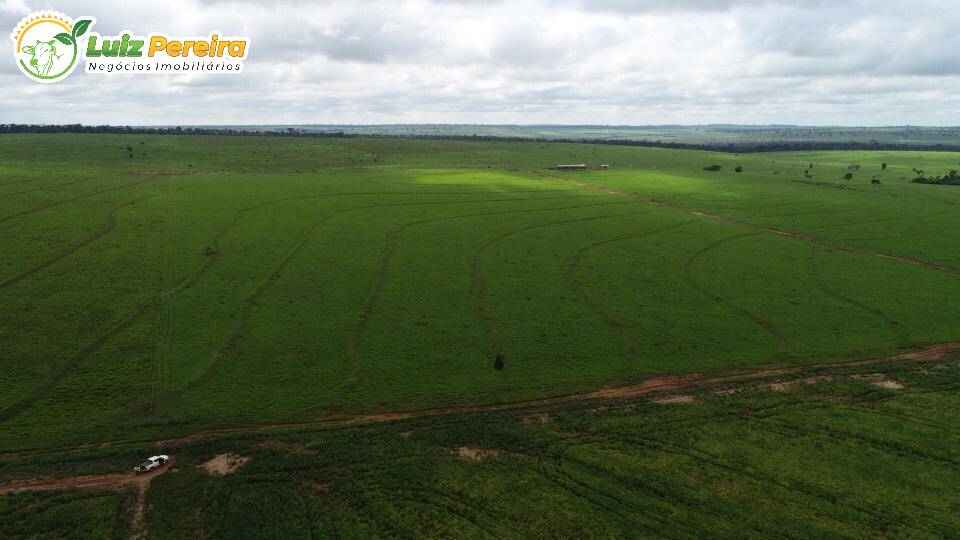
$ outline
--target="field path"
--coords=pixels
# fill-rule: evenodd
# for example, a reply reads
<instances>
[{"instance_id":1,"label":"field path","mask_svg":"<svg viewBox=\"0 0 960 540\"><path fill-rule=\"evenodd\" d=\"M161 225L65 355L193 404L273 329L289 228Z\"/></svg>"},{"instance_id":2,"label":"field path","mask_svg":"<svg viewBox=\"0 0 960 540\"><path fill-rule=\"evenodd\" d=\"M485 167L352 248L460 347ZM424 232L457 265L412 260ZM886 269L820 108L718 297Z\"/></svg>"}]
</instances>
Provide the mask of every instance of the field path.
<instances>
[{"instance_id":1,"label":"field path","mask_svg":"<svg viewBox=\"0 0 960 540\"><path fill-rule=\"evenodd\" d=\"M487 348L491 351L493 358L503 354L503 344L497 321L488 308L486 298L487 291L485 274L483 270L482 259L486 250L503 239L518 234L541 228L565 225L595 220L645 214L633 212L595 216L536 224L509 231L489 239L476 250L472 259L472 292L471 296L474 300L476 316L487 336ZM632 347L632 343L628 343L627 348ZM626 334L621 334L627 339Z\"/></svg>"},{"instance_id":2,"label":"field path","mask_svg":"<svg viewBox=\"0 0 960 540\"><path fill-rule=\"evenodd\" d=\"M173 461L172 457L167 463L148 473L138 474L131 472L56 478L43 478L0 484L0 495L28 491L39 491L69 489L122 489L128 487L136 487L136 497L132 508L131 531L131 538L140 538L144 536L142 528L143 519L145 512L145 498L150 484L153 479L171 469Z\"/></svg>"},{"instance_id":3,"label":"field path","mask_svg":"<svg viewBox=\"0 0 960 540\"><path fill-rule=\"evenodd\" d=\"M596 248L612 243L645 237L695 222L695 220L688 220L655 229L633 234L600 240L587 245L577 250L569 261L564 276L571 287L579 291L587 305L608 325L615 329L622 337L625 354L631 361L636 358L636 347L626 326L612 315L601 299L592 294L589 290L577 277L577 270L585 253Z\"/></svg>"},{"instance_id":4,"label":"field path","mask_svg":"<svg viewBox=\"0 0 960 540\"><path fill-rule=\"evenodd\" d=\"M129 444L151 443L157 448L169 448L193 443L222 434L249 433L274 430L343 427L359 424L398 421L412 418L509 410L589 400L614 399L630 399L658 392L674 392L737 384L754 384L756 380L787 375L798 375L839 368L909 362L932 362L946 359L960 353L960 341L924 345L892 355L833 362L810 363L805 365L740 371L710 377L695 373L658 376L630 385L612 385L585 392L534 399L483 405L467 405L392 412L382 412L308 421L239 425L228 427L203 429L187 436L165 439L137 439L106 441L98 444L99 449ZM127 485L135 481L126 479L127 474L112 474L92 477L80 477L57 480L41 479L34 481L0 484L0 493L33 489L56 489L61 485L65 487L102 487L102 482ZM53 451L89 450L89 444L56 448L42 448L0 453L0 457L13 456Z\"/></svg>"},{"instance_id":5,"label":"field path","mask_svg":"<svg viewBox=\"0 0 960 540\"><path fill-rule=\"evenodd\" d=\"M41 478L0 484L0 494L14 493L26 491L76 488L81 489L105 489L147 485L156 477L166 472L170 469L173 458L168 463L151 472L139 475L132 472L116 473L57 478Z\"/></svg>"},{"instance_id":6,"label":"field path","mask_svg":"<svg viewBox=\"0 0 960 540\"><path fill-rule=\"evenodd\" d=\"M949 266L923 260L890 254L883 252L875 252L830 241L815 238L809 235L792 231L788 231L740 220L717 214L694 210L672 203L666 203L654 200L643 200L635 194L610 188L597 184L588 183L564 177L534 173L539 176L578 186L624 197L632 198L645 203L687 212L699 216L722 222L729 223L773 233L780 236L818 243L844 251L858 253L865 253L878 257L903 263L956 274L960 269Z\"/></svg>"},{"instance_id":7,"label":"field path","mask_svg":"<svg viewBox=\"0 0 960 540\"><path fill-rule=\"evenodd\" d=\"M367 297L357 316L354 326L347 343L347 353L353 369L354 379L359 379L362 369L362 356L360 352L360 345L370 318L374 311L379 300L380 294L387 277L390 264L401 234L409 227L430 223L475 217L483 217L508 214L528 213L575 209L590 207L604 207L616 204L625 204L621 202L602 202L559 207L474 213L425 219L404 223L398 227L389 235L386 247L382 254L375 281L369 292ZM535 198L509 199L509 201L524 202L548 200L552 198ZM580 197L561 197L558 199L572 199Z\"/></svg>"},{"instance_id":8,"label":"field path","mask_svg":"<svg viewBox=\"0 0 960 540\"><path fill-rule=\"evenodd\" d=\"M808 273L815 286L826 294L848 304L858 308L878 318L888 325L898 337L900 346L907 346L910 341L910 335L898 320L882 310L859 301L842 292L831 288L824 280L819 270L819 266L817 262L818 243L811 243L808 258Z\"/></svg>"},{"instance_id":9,"label":"field path","mask_svg":"<svg viewBox=\"0 0 960 540\"><path fill-rule=\"evenodd\" d=\"M164 192L160 192L120 204L109 209L107 223L104 228L90 236L64 249L56 255L34 266L0 282L0 289L4 289L25 279L59 262L88 245L114 232L117 226L117 212L125 208L153 198L168 195ZM184 190L197 186L199 181L173 190L175 192Z\"/></svg>"},{"instance_id":10,"label":"field path","mask_svg":"<svg viewBox=\"0 0 960 540\"><path fill-rule=\"evenodd\" d=\"M144 180L93 192L68 199L49 203L41 206L25 210L12 214L6 216L0 217L0 223L2 223L21 216L27 215L59 206L65 204L101 194L128 188L137 186L149 182L156 181L153 179Z\"/></svg>"},{"instance_id":11,"label":"field path","mask_svg":"<svg viewBox=\"0 0 960 540\"><path fill-rule=\"evenodd\" d=\"M693 277L692 268L702 255L710 251L717 249L722 245L727 242L758 234L758 232L748 232L721 239L711 243L689 255L682 266L682 277L691 287L699 291L713 301L729 308L744 316L760 326L774 337L781 345L783 353L787 354L789 343L786 337L774 323L754 313L742 306L718 294L698 281Z\"/></svg>"}]
</instances>

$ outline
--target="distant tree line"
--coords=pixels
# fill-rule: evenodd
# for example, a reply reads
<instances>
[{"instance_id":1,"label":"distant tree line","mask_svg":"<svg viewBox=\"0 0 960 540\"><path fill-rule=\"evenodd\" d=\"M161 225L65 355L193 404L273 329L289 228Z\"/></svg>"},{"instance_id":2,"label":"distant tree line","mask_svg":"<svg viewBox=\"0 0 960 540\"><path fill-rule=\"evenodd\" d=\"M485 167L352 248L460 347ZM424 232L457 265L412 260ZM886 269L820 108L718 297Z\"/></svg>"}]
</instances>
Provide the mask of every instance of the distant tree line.
<instances>
[{"instance_id":1,"label":"distant tree line","mask_svg":"<svg viewBox=\"0 0 960 540\"><path fill-rule=\"evenodd\" d=\"M487 135L423 134L357 134L340 131L307 131L294 128L272 129L243 129L216 127L140 127L104 125L92 126L79 124L59 125L15 124L0 124L0 134L33 133L98 133L164 135L200 135L294 137L412 140L435 140L513 142L566 143L701 150L735 153L835 150L895 150L960 151L960 144L921 144L911 143L839 141L772 141L709 143L686 143L662 141L615 139L561 138L516 137Z\"/></svg>"}]
</instances>

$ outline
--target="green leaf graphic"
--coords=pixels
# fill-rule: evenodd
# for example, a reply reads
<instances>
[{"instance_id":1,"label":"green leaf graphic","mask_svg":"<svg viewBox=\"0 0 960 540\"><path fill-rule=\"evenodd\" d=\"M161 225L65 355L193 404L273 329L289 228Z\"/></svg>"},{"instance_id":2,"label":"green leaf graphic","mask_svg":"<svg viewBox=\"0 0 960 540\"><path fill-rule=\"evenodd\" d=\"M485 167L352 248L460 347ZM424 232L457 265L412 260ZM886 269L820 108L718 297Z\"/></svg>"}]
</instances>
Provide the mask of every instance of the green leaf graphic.
<instances>
[{"instance_id":1,"label":"green leaf graphic","mask_svg":"<svg viewBox=\"0 0 960 540\"><path fill-rule=\"evenodd\" d=\"M73 29L73 36L78 37L82 35L86 32L90 25L92 21L90 20L79 20L75 25Z\"/></svg>"},{"instance_id":2,"label":"green leaf graphic","mask_svg":"<svg viewBox=\"0 0 960 540\"><path fill-rule=\"evenodd\" d=\"M65 45L70 45L74 43L73 37L69 34L64 33L60 33L56 35L55 34L55 38Z\"/></svg>"}]
</instances>

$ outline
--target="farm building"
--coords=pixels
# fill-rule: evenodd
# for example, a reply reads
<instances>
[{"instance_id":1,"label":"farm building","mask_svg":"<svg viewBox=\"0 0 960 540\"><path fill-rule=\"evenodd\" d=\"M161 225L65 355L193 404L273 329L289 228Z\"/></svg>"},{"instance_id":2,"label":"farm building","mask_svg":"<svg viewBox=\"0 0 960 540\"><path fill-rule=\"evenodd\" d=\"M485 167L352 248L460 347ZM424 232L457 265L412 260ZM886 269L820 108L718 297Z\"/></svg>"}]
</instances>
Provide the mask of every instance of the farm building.
<instances>
[{"instance_id":1,"label":"farm building","mask_svg":"<svg viewBox=\"0 0 960 540\"><path fill-rule=\"evenodd\" d=\"M602 164L598 167L602 170L606 170L610 168L610 165L608 164Z\"/></svg>"},{"instance_id":2,"label":"farm building","mask_svg":"<svg viewBox=\"0 0 960 540\"><path fill-rule=\"evenodd\" d=\"M587 168L586 164L559 164L554 167L558 170L586 170Z\"/></svg>"}]
</instances>

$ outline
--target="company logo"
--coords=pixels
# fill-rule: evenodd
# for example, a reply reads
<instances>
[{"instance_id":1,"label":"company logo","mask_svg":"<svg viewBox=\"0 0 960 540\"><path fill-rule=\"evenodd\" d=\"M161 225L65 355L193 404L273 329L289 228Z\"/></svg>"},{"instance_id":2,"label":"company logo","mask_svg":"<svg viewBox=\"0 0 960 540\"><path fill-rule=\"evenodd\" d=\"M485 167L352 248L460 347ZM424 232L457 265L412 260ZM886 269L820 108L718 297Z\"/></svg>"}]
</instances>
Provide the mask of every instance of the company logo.
<instances>
[{"instance_id":1,"label":"company logo","mask_svg":"<svg viewBox=\"0 0 960 540\"><path fill-rule=\"evenodd\" d=\"M205 36L181 37L154 32L144 36L126 30L112 36L105 36L90 29L97 19L87 16L72 19L58 12L45 11L33 13L22 19L11 35L15 45L15 59L21 72L34 81L48 83L62 80L82 63L86 73L103 74L132 74L203 72L210 73L242 73L249 46L249 38L224 36L217 32L212 32Z\"/></svg>"},{"instance_id":2,"label":"company logo","mask_svg":"<svg viewBox=\"0 0 960 540\"><path fill-rule=\"evenodd\" d=\"M20 71L33 80L43 83L55 82L68 76L75 68L81 55L79 39L96 20L92 17L81 17L73 20L58 12L35 12L21 20L10 36L15 43L14 54Z\"/></svg>"}]
</instances>

